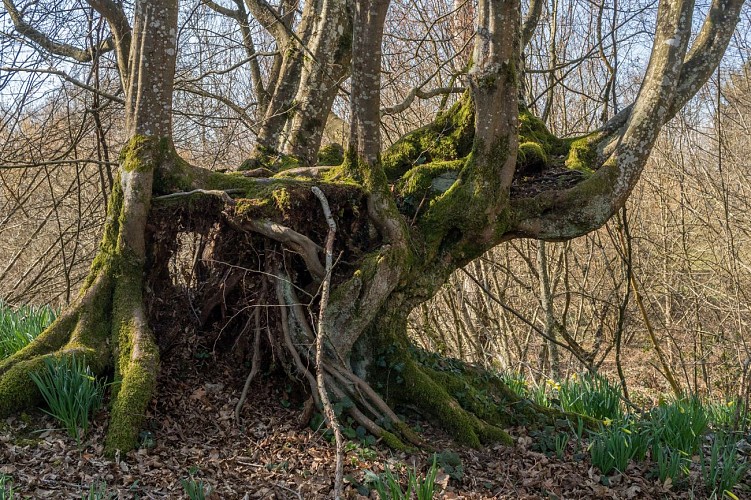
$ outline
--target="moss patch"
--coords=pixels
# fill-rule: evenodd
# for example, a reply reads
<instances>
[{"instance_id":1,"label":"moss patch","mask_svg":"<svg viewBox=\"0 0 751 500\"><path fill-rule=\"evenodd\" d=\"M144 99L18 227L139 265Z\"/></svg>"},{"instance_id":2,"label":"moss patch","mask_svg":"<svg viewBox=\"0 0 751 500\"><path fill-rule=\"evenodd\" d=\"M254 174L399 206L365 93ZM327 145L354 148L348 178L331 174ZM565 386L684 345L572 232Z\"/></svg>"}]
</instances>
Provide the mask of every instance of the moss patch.
<instances>
[{"instance_id":1,"label":"moss patch","mask_svg":"<svg viewBox=\"0 0 751 500\"><path fill-rule=\"evenodd\" d=\"M586 174L592 174L597 168L596 162L597 158L597 150L596 148L599 137L596 133L595 134L569 140L569 149L565 164L567 168L579 171Z\"/></svg>"},{"instance_id":2,"label":"moss patch","mask_svg":"<svg viewBox=\"0 0 751 500\"><path fill-rule=\"evenodd\" d=\"M529 143L535 143L541 147L546 156L550 156L565 155L569 146L566 141L560 139L550 132L544 122L525 109L521 109L519 113L519 140L520 144Z\"/></svg>"},{"instance_id":3,"label":"moss patch","mask_svg":"<svg viewBox=\"0 0 751 500\"><path fill-rule=\"evenodd\" d=\"M406 332L401 329L407 325L396 313L391 321L385 320L380 326L371 341L375 341L375 365L370 368L370 377L393 405L403 403L413 407L444 428L460 443L475 447L484 443L497 442L511 443L513 439L500 427L507 421L500 415L505 415L504 401L494 401L480 392L484 388L474 389L473 381L460 371L453 373L441 370L437 365L429 367L418 351L407 345ZM462 395L460 389L467 391Z\"/></svg>"},{"instance_id":4,"label":"moss patch","mask_svg":"<svg viewBox=\"0 0 751 500\"><path fill-rule=\"evenodd\" d=\"M239 171L245 171L260 168L266 168L275 172L280 172L287 170L304 166L300 159L294 156L280 153L273 151L269 151L259 147L253 157L244 161L238 168Z\"/></svg>"},{"instance_id":5,"label":"moss patch","mask_svg":"<svg viewBox=\"0 0 751 500\"><path fill-rule=\"evenodd\" d=\"M549 163L548 155L540 144L533 142L523 142L519 147L517 157L517 173L523 175L530 175L540 173L546 169Z\"/></svg>"},{"instance_id":6,"label":"moss patch","mask_svg":"<svg viewBox=\"0 0 751 500\"><path fill-rule=\"evenodd\" d=\"M474 107L469 93L465 93L460 100L444 113L439 114L433 123L409 133L401 138L383 153L382 158L383 169L389 181L394 181L416 166L437 161L457 160L466 156L471 151L474 134Z\"/></svg>"},{"instance_id":7,"label":"moss patch","mask_svg":"<svg viewBox=\"0 0 751 500\"><path fill-rule=\"evenodd\" d=\"M124 265L120 268L113 299L112 337L116 346L115 381L111 416L106 445L106 451L110 456L118 450L127 451L135 447L145 412L155 387L159 360L158 348L143 318L138 317L142 307L142 288L141 265Z\"/></svg>"},{"instance_id":8,"label":"moss patch","mask_svg":"<svg viewBox=\"0 0 751 500\"><path fill-rule=\"evenodd\" d=\"M429 203L432 199L446 191L451 187L458 177L459 172L464 165L465 160L456 160L452 161L439 161L413 167L397 182L395 189L402 212L414 213L421 204Z\"/></svg>"},{"instance_id":9,"label":"moss patch","mask_svg":"<svg viewBox=\"0 0 751 500\"><path fill-rule=\"evenodd\" d=\"M319 151L317 157L317 162L319 166L332 166L341 165L344 160L344 149L339 143L333 143L322 147Z\"/></svg>"}]
</instances>

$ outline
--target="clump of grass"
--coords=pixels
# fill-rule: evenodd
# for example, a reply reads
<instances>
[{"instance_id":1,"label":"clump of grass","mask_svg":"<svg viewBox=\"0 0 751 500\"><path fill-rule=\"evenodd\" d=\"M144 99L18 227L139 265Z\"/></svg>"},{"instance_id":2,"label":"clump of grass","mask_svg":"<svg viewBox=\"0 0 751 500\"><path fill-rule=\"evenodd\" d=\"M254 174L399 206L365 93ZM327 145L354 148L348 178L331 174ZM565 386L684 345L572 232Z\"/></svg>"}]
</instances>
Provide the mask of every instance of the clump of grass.
<instances>
[{"instance_id":1,"label":"clump of grass","mask_svg":"<svg viewBox=\"0 0 751 500\"><path fill-rule=\"evenodd\" d=\"M12 478L3 474L0 474L0 500L13 500L15 496L14 493Z\"/></svg>"},{"instance_id":2,"label":"clump of grass","mask_svg":"<svg viewBox=\"0 0 751 500\"><path fill-rule=\"evenodd\" d=\"M82 500L108 500L116 498L117 494L107 491L107 485L105 481L92 483L88 491L82 495Z\"/></svg>"},{"instance_id":3,"label":"clump of grass","mask_svg":"<svg viewBox=\"0 0 751 500\"><path fill-rule=\"evenodd\" d=\"M646 445L643 435L625 425L611 425L602 427L600 432L594 435L589 449L592 463L599 468L602 473L606 475L613 471L624 472L632 459L643 459L646 449Z\"/></svg>"},{"instance_id":4,"label":"clump of grass","mask_svg":"<svg viewBox=\"0 0 751 500\"><path fill-rule=\"evenodd\" d=\"M21 306L17 308L13 308L0 301L0 359L6 358L26 346L48 326L57 317L57 311L49 306Z\"/></svg>"},{"instance_id":5,"label":"clump of grass","mask_svg":"<svg viewBox=\"0 0 751 500\"><path fill-rule=\"evenodd\" d=\"M204 500L211 495L212 489L210 485L202 481L204 480L197 479L191 476L190 478L181 480L182 486L190 500Z\"/></svg>"},{"instance_id":6,"label":"clump of grass","mask_svg":"<svg viewBox=\"0 0 751 500\"><path fill-rule=\"evenodd\" d=\"M688 466L687 457L679 451L674 450L664 445L658 445L655 450L655 455L653 458L656 463L657 476L661 484L666 484L669 478L671 483L676 483L677 480L688 472Z\"/></svg>"},{"instance_id":7,"label":"clump of grass","mask_svg":"<svg viewBox=\"0 0 751 500\"><path fill-rule=\"evenodd\" d=\"M500 374L501 379L507 387L517 395L523 398L529 396L529 389L524 375L515 371L507 371Z\"/></svg>"},{"instance_id":8,"label":"clump of grass","mask_svg":"<svg viewBox=\"0 0 751 500\"><path fill-rule=\"evenodd\" d=\"M710 402L705 405L706 410L711 426L715 429L730 429L743 431L751 427L751 420L748 411L741 402L732 399L725 402Z\"/></svg>"},{"instance_id":9,"label":"clump of grass","mask_svg":"<svg viewBox=\"0 0 751 500\"><path fill-rule=\"evenodd\" d=\"M709 417L700 399L696 396L679 400L675 400L668 403L663 402L651 411L646 422L651 436L653 456L656 456L658 446L663 445L682 453L686 456L691 456L697 452L701 438L708 429Z\"/></svg>"},{"instance_id":10,"label":"clump of grass","mask_svg":"<svg viewBox=\"0 0 751 500\"><path fill-rule=\"evenodd\" d=\"M398 476L386 466L383 474L378 475L370 471L366 471L366 482L371 484L381 500L410 500L414 498L418 500L432 500L435 493L435 481L438 469L435 455L434 460L427 474L422 478L415 469L408 470L407 481L407 489L403 490Z\"/></svg>"},{"instance_id":11,"label":"clump of grass","mask_svg":"<svg viewBox=\"0 0 751 500\"><path fill-rule=\"evenodd\" d=\"M45 359L45 367L38 372L30 374L32 379L39 389L49 409L45 411L62 423L70 436L74 438L79 446L89 427L90 415L100 407L102 403L104 390L104 384L96 378L84 360L72 357L63 359L51 358Z\"/></svg>"},{"instance_id":12,"label":"clump of grass","mask_svg":"<svg viewBox=\"0 0 751 500\"><path fill-rule=\"evenodd\" d=\"M602 420L620 420L623 416L623 411L621 403L621 392L619 387L610 383L607 378L596 374L588 374L581 376L575 375L556 386L562 410L585 415Z\"/></svg>"},{"instance_id":13,"label":"clump of grass","mask_svg":"<svg viewBox=\"0 0 751 500\"><path fill-rule=\"evenodd\" d=\"M732 492L733 487L739 482L746 472L748 465L739 460L735 439L732 434L724 432L718 432L714 437L712 444L708 451L702 450L700 462L703 481L707 494L713 498L719 498L727 496L731 498L737 498Z\"/></svg>"}]
</instances>

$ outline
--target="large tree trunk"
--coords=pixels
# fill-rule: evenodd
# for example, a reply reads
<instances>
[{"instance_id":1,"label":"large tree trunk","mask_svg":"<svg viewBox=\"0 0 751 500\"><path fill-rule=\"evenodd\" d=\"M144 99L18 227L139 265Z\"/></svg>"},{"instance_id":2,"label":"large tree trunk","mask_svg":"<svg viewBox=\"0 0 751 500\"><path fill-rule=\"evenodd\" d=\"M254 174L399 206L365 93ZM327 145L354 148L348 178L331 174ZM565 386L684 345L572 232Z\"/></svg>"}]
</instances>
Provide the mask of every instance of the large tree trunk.
<instances>
[{"instance_id":1,"label":"large tree trunk","mask_svg":"<svg viewBox=\"0 0 751 500\"><path fill-rule=\"evenodd\" d=\"M120 170L110 198L107 219L99 252L93 263L85 285L72 305L37 341L0 363L0 413L6 414L39 401L39 392L29 381L29 372L40 369L47 358L83 357L97 374L114 369L112 412L107 441L107 452L128 451L135 445L143 417L155 386L159 356L143 305L143 268L146 256L145 230L149 214L155 171L162 176L178 167L171 140L171 106L176 52L177 0L172 0L158 4L142 1L136 3L126 74L123 78L126 90L126 133L130 139L121 154Z\"/></svg>"},{"instance_id":2,"label":"large tree trunk","mask_svg":"<svg viewBox=\"0 0 751 500\"><path fill-rule=\"evenodd\" d=\"M742 0L716 0L694 47L687 52L693 7L689 0L661 0L652 59L636 105L598 132L577 140L559 140L539 121L518 106L520 6L517 0L479 0L478 29L470 93L431 125L406 136L382 155L380 132L380 47L388 0L365 0L354 3L350 142L346 162L320 182L281 175L263 179L201 171L178 160L170 139L170 107L175 57L176 2L137 1L126 79L127 144L111 202L102 244L86 284L73 306L32 344L0 364L0 416L35 403L40 398L27 376L49 357L83 356L99 374L113 368L117 382L107 444L108 452L132 448L155 382L159 356L143 303L146 298L161 340L184 332L180 325L160 323L159 316L191 295L201 330L226 330L241 318L239 332L268 330L269 347L291 376L307 380L314 400L320 390L313 375L315 332L326 332L325 357L317 368L323 371L325 390L358 422L393 446L421 441L395 414L393 405L405 402L437 421L461 441L472 445L509 438L502 426L550 417L549 412L514 396L496 376L457 361L443 359L412 347L406 329L409 312L435 294L452 273L499 243L519 236L552 240L572 238L601 226L622 205L638 178L661 125L713 69L704 59L726 45L732 33L717 20L735 25ZM326 274L319 248L329 230L312 187L322 189L338 224L329 306L319 312L318 288ZM170 273L183 241L191 236L201 242L183 282ZM144 270L149 290L160 290L160 301L144 293ZM426 162L424 144L441 145ZM273 304L266 315L246 311ZM547 157L565 155L565 165Z\"/></svg>"}]
</instances>

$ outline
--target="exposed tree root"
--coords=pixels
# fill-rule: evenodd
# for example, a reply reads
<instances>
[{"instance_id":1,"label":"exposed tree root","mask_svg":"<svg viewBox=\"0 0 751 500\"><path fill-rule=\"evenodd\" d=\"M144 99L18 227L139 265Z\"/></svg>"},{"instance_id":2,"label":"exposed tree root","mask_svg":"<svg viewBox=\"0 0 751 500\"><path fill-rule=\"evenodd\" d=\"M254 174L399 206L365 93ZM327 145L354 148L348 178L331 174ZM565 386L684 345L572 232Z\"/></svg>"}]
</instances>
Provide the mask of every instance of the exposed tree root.
<instances>
[{"instance_id":1,"label":"exposed tree root","mask_svg":"<svg viewBox=\"0 0 751 500\"><path fill-rule=\"evenodd\" d=\"M240 413L247 396L251 383L259 371L260 369L261 356L260 349L261 337L260 314L260 308L255 308L252 315L252 320L254 323L254 329L253 352L250 371L246 379L238 402L235 409L235 421L237 426L241 425Z\"/></svg>"},{"instance_id":2,"label":"exposed tree root","mask_svg":"<svg viewBox=\"0 0 751 500\"><path fill-rule=\"evenodd\" d=\"M135 447L145 411L148 405L155 387L159 366L159 351L152 334L143 308L142 285L140 266L135 266L129 272L120 276L115 290L112 328L117 347L115 369L115 384L113 391L112 410L106 448L112 454L117 450L129 450Z\"/></svg>"},{"instance_id":3,"label":"exposed tree root","mask_svg":"<svg viewBox=\"0 0 751 500\"><path fill-rule=\"evenodd\" d=\"M114 373L112 408L106 447L109 455L135 447L141 424L155 386L159 365L159 350L149 326L150 322L160 333L160 346L168 345L185 332L186 320L203 333L254 332L252 365L236 413L237 421L251 381L260 369L266 352L293 378L305 384L317 408L323 410L326 396L355 422L393 448L430 447L393 411L396 404L412 407L450 432L460 442L474 446L491 442L512 442L504 428L512 424L554 420L557 416L515 396L498 379L476 368L427 355L410 347L406 332L407 308L387 304L364 315L350 305L355 298L365 305L388 298L404 265L399 247L382 244L359 190L345 189L327 194L343 236L337 239L339 264L329 271L335 247L327 245L327 267L321 265L321 249L317 244L331 227L318 215L317 198L308 191L308 198L294 186L262 195L282 201L285 189L295 189L295 211L280 210L282 216L272 220L235 209L246 201L227 203L225 192L206 191L160 199L151 215L146 247L150 249L145 264L119 248L121 202L115 191L100 253L92 267L88 283L74 304L32 344L0 364L0 416L40 403L36 387L29 383L28 373L41 367L46 357L84 356L96 374ZM337 288L331 296L333 316L319 315L325 307L318 285L329 276ZM146 290L159 290L159 294L143 297L145 268ZM371 348L363 350L359 338ZM176 312L193 310L190 316Z\"/></svg>"},{"instance_id":4,"label":"exposed tree root","mask_svg":"<svg viewBox=\"0 0 751 500\"><path fill-rule=\"evenodd\" d=\"M377 344L361 355L370 361L370 368L362 369L360 360L352 365L349 352L342 345L353 345L350 336L357 338L363 318L353 318L340 333L347 338L339 338L335 327L326 337L318 363L316 353L318 325L313 321L320 311L317 294L321 249L313 240L320 241L325 229L317 224L317 217L307 217L299 221L285 219L282 227L298 241L306 241L305 248L275 234L258 230L258 224L273 224L268 220L246 220L247 214L220 216L217 209L216 214L226 227L215 230L216 245L205 245L203 262L228 263L208 269L219 279L208 281L216 284L195 297L200 311L202 302L213 297L221 297L228 313L241 308L233 317L245 309L267 311L265 325L256 323L256 339L261 328L268 332L271 350L290 376L306 385L317 409L323 410L320 386L324 386L332 404L391 447L404 450L410 446L427 447L425 443L392 409L400 404L415 409L444 428L460 442L474 446L492 442L510 443L513 439L503 428L518 424L550 424L560 415L521 399L512 392L495 376L476 368L453 361L433 358L410 347L406 332L407 308L385 307L379 316L393 320L377 319L362 336ZM227 320L202 311L202 328L210 328L212 320L224 325ZM247 321L256 322L260 314L253 312L237 325L239 331L248 332ZM356 289L334 300L352 300L362 292ZM388 261L388 253L377 252L371 263ZM182 230L204 232L207 225L194 226L186 225ZM245 233L245 244L251 245L251 250L239 244L238 230ZM223 284L238 283L230 292ZM323 385L315 377L321 368ZM362 280L373 278L363 271ZM362 270L369 269L361 260L359 265ZM195 215L184 219L196 223ZM251 374L259 363L253 360ZM349 279L343 272L338 281ZM343 226L351 222L339 219ZM380 267L373 268L376 276Z\"/></svg>"}]
</instances>

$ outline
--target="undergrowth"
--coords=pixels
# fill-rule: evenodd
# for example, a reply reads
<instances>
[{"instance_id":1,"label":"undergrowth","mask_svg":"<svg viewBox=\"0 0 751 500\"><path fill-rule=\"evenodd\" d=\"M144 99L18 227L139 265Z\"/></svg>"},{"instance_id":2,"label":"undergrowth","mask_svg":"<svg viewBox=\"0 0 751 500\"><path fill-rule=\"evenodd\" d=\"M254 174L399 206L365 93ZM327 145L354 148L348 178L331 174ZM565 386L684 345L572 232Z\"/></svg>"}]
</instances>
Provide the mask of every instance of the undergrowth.
<instances>
[{"instance_id":1,"label":"undergrowth","mask_svg":"<svg viewBox=\"0 0 751 500\"><path fill-rule=\"evenodd\" d=\"M38 306L26 305L14 308L0 301L0 359L6 358L27 345L47 327L57 316L58 311L49 306Z\"/></svg>"},{"instance_id":2,"label":"undergrowth","mask_svg":"<svg viewBox=\"0 0 751 500\"><path fill-rule=\"evenodd\" d=\"M527 382L520 374L511 372L500 375L508 387L519 395L546 406L553 406L570 413L585 415L600 421L599 427L588 431L588 450L592 464L600 470L606 484L608 475L615 472L624 473L631 463L649 461L654 478L667 487L688 485L689 470L693 467L697 471L708 498L737 498L732 490L741 481L748 467L745 461L738 453L736 442L749 428L750 419L744 406L737 401L719 402L706 401L697 396L662 401L649 411L629 413L624 405L620 386L597 374L574 375L563 381L548 380L535 385ZM558 434L537 437L542 451L564 458L571 436ZM581 418L575 430L572 425L575 447L579 451L584 434Z\"/></svg>"},{"instance_id":3,"label":"undergrowth","mask_svg":"<svg viewBox=\"0 0 751 500\"><path fill-rule=\"evenodd\" d=\"M45 362L45 367L38 372L29 374L39 389L48 407L45 411L62 423L69 435L74 438L79 446L89 427L91 413L98 409L102 405L104 390L104 385L102 381L97 379L83 359L70 358L65 359L47 358Z\"/></svg>"},{"instance_id":4,"label":"undergrowth","mask_svg":"<svg viewBox=\"0 0 751 500\"><path fill-rule=\"evenodd\" d=\"M415 469L407 469L406 485L406 489L402 489L402 485L399 475L395 473L386 465L383 474L376 474L370 471L366 471L366 481L377 493L381 500L410 500L414 498L418 500L432 500L435 493L435 482L438 470L438 466L436 462L436 457L434 456L433 464L425 476L420 476Z\"/></svg>"}]
</instances>

